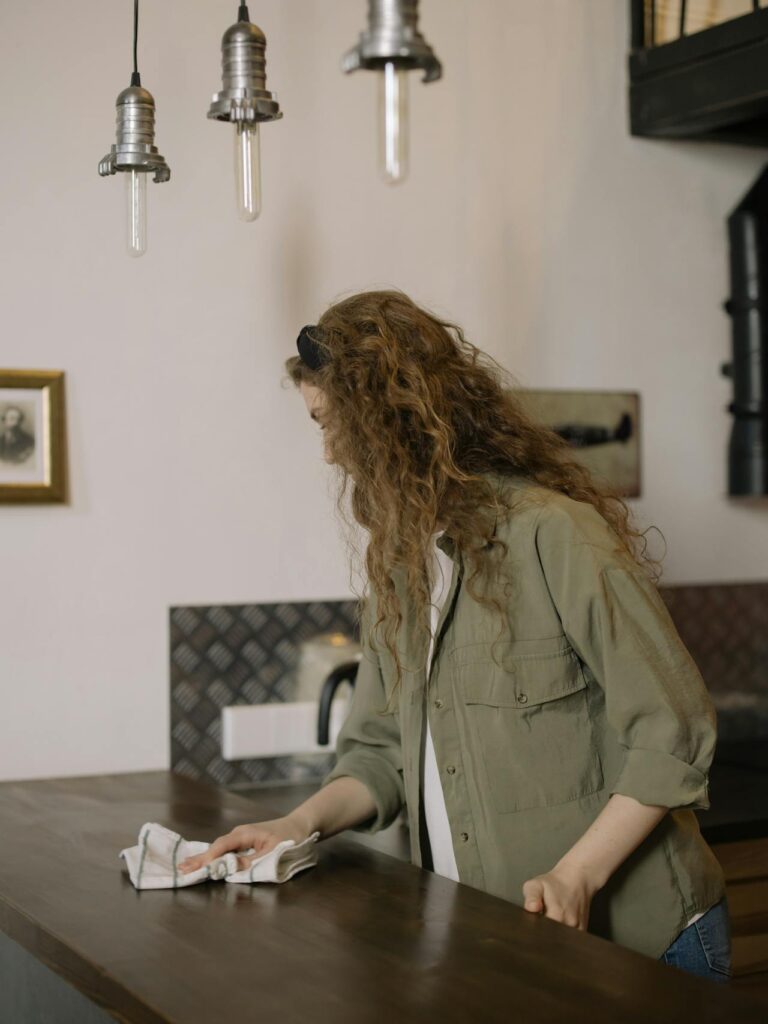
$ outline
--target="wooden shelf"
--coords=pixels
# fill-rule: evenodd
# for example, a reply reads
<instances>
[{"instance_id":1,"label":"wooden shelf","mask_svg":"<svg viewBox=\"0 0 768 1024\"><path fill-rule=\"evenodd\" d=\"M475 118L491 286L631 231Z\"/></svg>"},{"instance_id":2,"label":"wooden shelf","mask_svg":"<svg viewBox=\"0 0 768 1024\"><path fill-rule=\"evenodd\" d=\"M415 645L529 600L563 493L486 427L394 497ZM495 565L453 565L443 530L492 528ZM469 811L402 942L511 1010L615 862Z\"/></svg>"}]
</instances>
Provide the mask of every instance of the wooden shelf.
<instances>
[{"instance_id":1,"label":"wooden shelf","mask_svg":"<svg viewBox=\"0 0 768 1024\"><path fill-rule=\"evenodd\" d=\"M726 890L732 928L732 949L734 976L732 984L735 988L748 991L753 997L768 1000L768 837L735 842L710 844L723 868L726 880Z\"/></svg>"}]
</instances>

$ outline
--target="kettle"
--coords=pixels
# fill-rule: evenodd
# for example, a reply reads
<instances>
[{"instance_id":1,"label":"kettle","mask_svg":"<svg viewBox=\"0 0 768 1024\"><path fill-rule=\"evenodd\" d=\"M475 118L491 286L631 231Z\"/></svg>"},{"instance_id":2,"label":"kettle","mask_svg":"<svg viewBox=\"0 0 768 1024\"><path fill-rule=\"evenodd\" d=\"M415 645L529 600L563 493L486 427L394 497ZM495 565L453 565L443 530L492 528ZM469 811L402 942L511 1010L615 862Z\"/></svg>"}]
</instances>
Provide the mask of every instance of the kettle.
<instances>
[{"instance_id":1,"label":"kettle","mask_svg":"<svg viewBox=\"0 0 768 1024\"><path fill-rule=\"evenodd\" d=\"M329 741L330 713L332 701L338 688L342 683L347 682L353 687L355 683L360 660L354 660L339 664L332 670L324 681L320 694L319 704L317 742L320 745L328 745Z\"/></svg>"}]
</instances>

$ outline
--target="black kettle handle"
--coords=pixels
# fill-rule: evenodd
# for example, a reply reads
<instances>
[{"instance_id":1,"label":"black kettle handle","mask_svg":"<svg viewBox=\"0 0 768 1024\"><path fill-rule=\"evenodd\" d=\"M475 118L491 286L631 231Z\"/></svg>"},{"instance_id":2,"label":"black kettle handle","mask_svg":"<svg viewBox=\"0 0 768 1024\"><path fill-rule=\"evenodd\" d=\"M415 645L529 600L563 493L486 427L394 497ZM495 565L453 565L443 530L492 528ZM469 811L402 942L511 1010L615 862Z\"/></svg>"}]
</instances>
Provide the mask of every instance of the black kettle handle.
<instances>
[{"instance_id":1,"label":"black kettle handle","mask_svg":"<svg viewBox=\"0 0 768 1024\"><path fill-rule=\"evenodd\" d=\"M324 681L319 700L318 725L318 737L317 741L319 745L328 745L329 741L330 713L332 701L338 687L343 682L348 682L354 686L359 665L358 660L343 663L335 667Z\"/></svg>"}]
</instances>

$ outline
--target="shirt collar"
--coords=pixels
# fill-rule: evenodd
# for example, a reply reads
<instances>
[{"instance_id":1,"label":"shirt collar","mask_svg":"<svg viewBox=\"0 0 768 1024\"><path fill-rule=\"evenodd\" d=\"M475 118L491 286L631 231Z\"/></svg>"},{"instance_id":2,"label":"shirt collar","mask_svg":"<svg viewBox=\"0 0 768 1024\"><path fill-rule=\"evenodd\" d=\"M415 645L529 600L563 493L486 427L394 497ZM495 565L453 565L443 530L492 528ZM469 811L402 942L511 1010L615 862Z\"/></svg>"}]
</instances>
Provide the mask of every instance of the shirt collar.
<instances>
[{"instance_id":1,"label":"shirt collar","mask_svg":"<svg viewBox=\"0 0 768 1024\"><path fill-rule=\"evenodd\" d=\"M449 535L444 532L436 538L435 543L443 552L447 554L455 561L457 560L456 553L456 545L454 539Z\"/></svg>"},{"instance_id":2,"label":"shirt collar","mask_svg":"<svg viewBox=\"0 0 768 1024\"><path fill-rule=\"evenodd\" d=\"M445 532L436 538L435 543L439 548L456 562L460 562L460 556L454 538ZM505 478L501 475L490 471L482 474L494 485L495 490L498 495L503 485ZM495 536L498 520L498 513L496 513L494 521L492 536Z\"/></svg>"}]
</instances>

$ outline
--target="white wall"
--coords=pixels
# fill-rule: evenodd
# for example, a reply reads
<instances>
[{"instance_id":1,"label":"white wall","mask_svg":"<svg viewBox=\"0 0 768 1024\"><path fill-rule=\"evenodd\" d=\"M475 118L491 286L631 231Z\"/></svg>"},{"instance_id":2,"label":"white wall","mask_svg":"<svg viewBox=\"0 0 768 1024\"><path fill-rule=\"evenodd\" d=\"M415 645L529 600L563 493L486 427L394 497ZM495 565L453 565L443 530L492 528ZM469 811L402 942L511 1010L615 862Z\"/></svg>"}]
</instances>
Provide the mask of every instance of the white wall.
<instances>
[{"instance_id":1,"label":"white wall","mask_svg":"<svg viewBox=\"0 0 768 1024\"><path fill-rule=\"evenodd\" d=\"M0 16L2 292L1 366L66 370L72 497L70 506L0 506L0 686L0 779L164 768L169 764L167 609L173 604L349 598L348 573L317 434L297 393L280 385L283 358L294 352L296 331L342 291L393 285L464 324L469 336L532 387L638 389L643 402L644 495L632 503L642 524L657 523L669 542L665 583L764 579L768 570L767 512L725 496L729 387L717 368L729 353L729 324L720 306L728 291L724 219L766 161L760 149L631 139L626 118L626 3L613 0L422 0L422 27L445 65L444 80L428 87L413 81L412 177L398 189L379 183L374 166L374 75L342 76L338 60L364 27L364 0L258 0L250 12L267 32L269 85L278 95L286 117L263 129L264 209L259 221L244 225L234 218L230 127L205 120L210 96L219 86L219 38L236 14L236 2L142 3L139 70L157 102L157 143L173 170L170 184L150 185L150 249L140 261L123 255L122 180L98 178L97 164L114 139L114 100L129 79L132 5L85 1L4 4Z\"/></svg>"}]
</instances>

